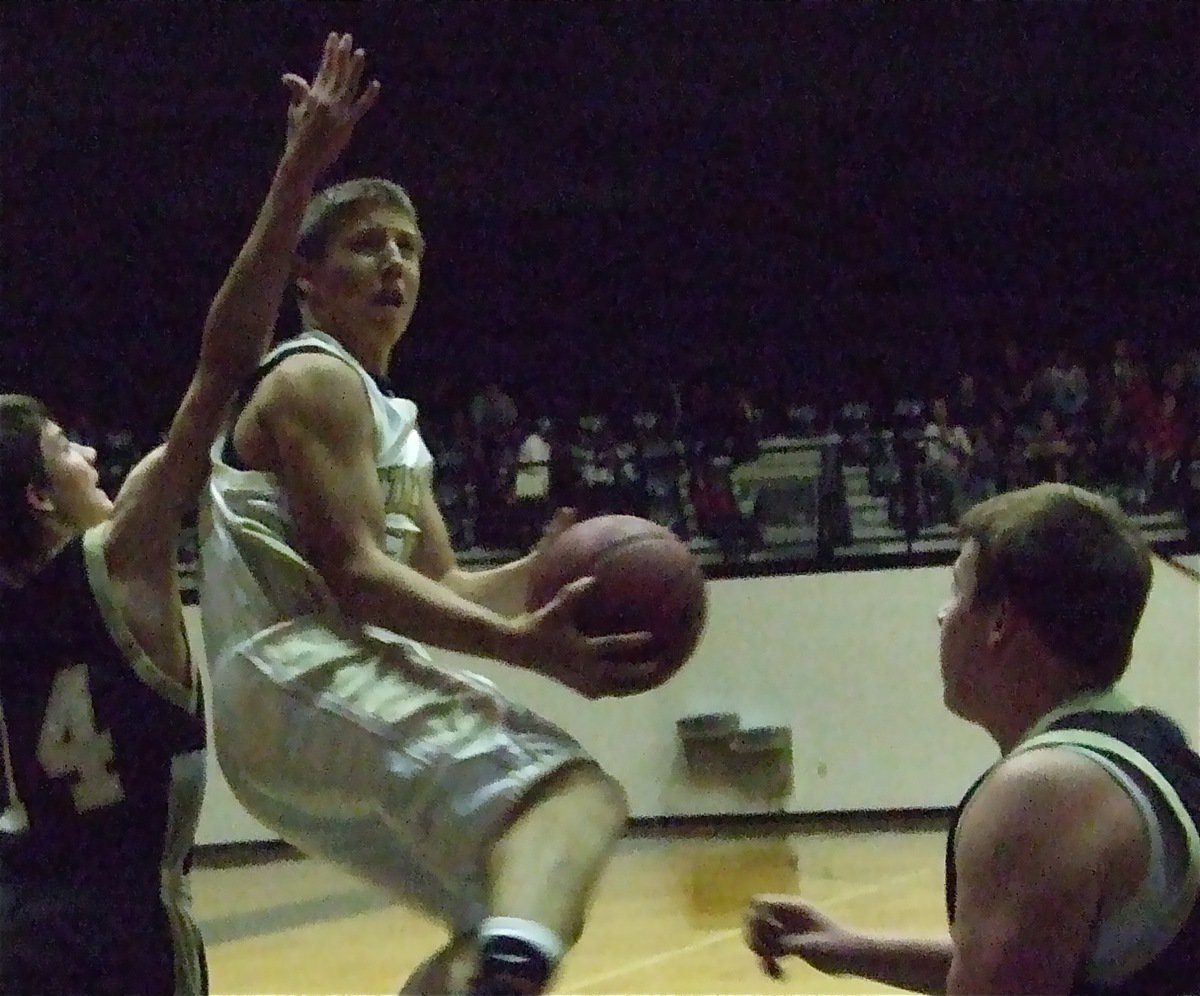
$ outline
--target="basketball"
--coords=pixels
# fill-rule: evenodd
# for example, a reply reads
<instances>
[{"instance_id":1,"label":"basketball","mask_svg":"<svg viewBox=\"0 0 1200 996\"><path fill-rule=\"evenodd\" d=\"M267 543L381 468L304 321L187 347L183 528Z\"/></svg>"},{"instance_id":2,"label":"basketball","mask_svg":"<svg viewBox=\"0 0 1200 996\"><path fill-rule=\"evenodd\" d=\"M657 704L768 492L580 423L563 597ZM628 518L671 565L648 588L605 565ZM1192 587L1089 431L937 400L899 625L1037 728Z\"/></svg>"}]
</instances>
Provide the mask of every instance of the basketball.
<instances>
[{"instance_id":1,"label":"basketball","mask_svg":"<svg viewBox=\"0 0 1200 996\"><path fill-rule=\"evenodd\" d=\"M628 515L603 515L574 524L554 539L532 564L527 605L536 610L551 600L563 585L584 576L595 576L596 582L579 603L575 621L587 635L643 631L653 634L651 647L638 649L638 660L655 660L659 664L652 674L635 681L621 674L619 659L610 661L613 670L611 688L614 693L633 694L659 686L675 673L695 651L704 627L707 611L707 597L702 569L688 547L666 528L648 520Z\"/></svg>"}]
</instances>

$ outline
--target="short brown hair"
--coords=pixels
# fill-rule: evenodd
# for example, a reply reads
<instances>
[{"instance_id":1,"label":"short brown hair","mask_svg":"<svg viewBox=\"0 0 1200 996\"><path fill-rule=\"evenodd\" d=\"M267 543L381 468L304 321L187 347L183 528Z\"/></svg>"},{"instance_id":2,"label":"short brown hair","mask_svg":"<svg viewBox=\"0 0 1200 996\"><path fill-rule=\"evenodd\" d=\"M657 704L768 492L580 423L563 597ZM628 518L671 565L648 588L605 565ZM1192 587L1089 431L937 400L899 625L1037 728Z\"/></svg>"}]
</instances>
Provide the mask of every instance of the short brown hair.
<instances>
[{"instance_id":1,"label":"short brown hair","mask_svg":"<svg viewBox=\"0 0 1200 996\"><path fill-rule=\"evenodd\" d=\"M974 602L985 607L1007 597L1016 604L1055 653L1081 668L1093 680L1094 687L1106 687L1118 681L1128 666L1134 637L1149 595L1153 574L1150 547L1135 524L1112 501L1079 487L1053 482L994 496L966 511L959 525L960 538L978 543Z\"/></svg>"},{"instance_id":2,"label":"short brown hair","mask_svg":"<svg viewBox=\"0 0 1200 996\"><path fill-rule=\"evenodd\" d=\"M42 434L49 417L47 410L37 399L22 394L0 394L0 506L3 510L0 525L0 565L18 568L38 555L37 524L26 499L26 491L30 484L41 485L46 484L46 473L41 444Z\"/></svg>"},{"instance_id":3,"label":"short brown hair","mask_svg":"<svg viewBox=\"0 0 1200 996\"><path fill-rule=\"evenodd\" d=\"M352 213L363 205L394 207L418 224L416 211L408 194L400 185L384 178L360 178L346 181L327 188L314 195L307 206L301 224L297 251L297 255L306 260L319 260L324 254L331 239Z\"/></svg>"}]
</instances>

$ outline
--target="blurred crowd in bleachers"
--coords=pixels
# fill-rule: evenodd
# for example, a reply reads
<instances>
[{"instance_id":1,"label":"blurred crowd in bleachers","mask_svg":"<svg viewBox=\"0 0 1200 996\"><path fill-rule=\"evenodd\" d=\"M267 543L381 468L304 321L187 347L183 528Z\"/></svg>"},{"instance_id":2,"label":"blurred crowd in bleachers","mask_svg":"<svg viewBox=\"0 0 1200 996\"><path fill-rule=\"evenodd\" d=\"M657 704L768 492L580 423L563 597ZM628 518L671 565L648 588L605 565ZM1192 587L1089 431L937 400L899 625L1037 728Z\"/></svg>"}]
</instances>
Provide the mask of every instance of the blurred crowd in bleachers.
<instances>
[{"instance_id":1,"label":"blurred crowd in bleachers","mask_svg":"<svg viewBox=\"0 0 1200 996\"><path fill-rule=\"evenodd\" d=\"M439 463L438 496L459 547L522 547L531 542L553 506L574 505L585 515L604 511L627 512L655 519L687 538L714 539L728 553L748 553L763 542L758 495L737 470L757 460L764 449L817 444L826 454L818 501L847 515L847 473L855 469L887 512L887 525L911 539L933 524L952 525L968 506L996 492L1042 481L1069 481L1109 494L1135 515L1176 512L1194 540L1200 535L1200 347L1153 363L1121 339L1104 355L1082 355L1068 348L1040 358L1011 342L1003 348L999 366L962 371L943 392L869 400L847 395L820 403L805 398L764 397L749 386L732 392L718 380L702 377L674 392L669 405L621 414L588 410L569 420L523 410L494 383L464 409L425 426Z\"/></svg>"},{"instance_id":2,"label":"blurred crowd in bleachers","mask_svg":"<svg viewBox=\"0 0 1200 996\"><path fill-rule=\"evenodd\" d=\"M922 392L877 392L871 398L835 388L813 397L787 397L705 375L659 390L655 400L634 398L607 410L560 406L551 414L491 383L458 407L434 403L424 408L420 427L437 461L436 492L456 549L479 557L529 547L556 506L575 506L581 516L622 511L651 518L733 563L778 543L766 527L766 492L755 484L765 477L748 471L768 453L811 451L811 478L812 513L826 550L854 541L855 509L869 503L880 512L873 534L912 540L940 527L945 536L966 507L996 492L1044 480L1073 482L1107 493L1135 515L1176 521L1191 546L1200 544L1200 347L1151 359L1125 339L1099 351L1060 349L1045 357L1011 343L999 350L997 362L959 372L953 382ZM101 433L85 425L100 452L103 480L114 487L147 443L126 431Z\"/></svg>"}]
</instances>

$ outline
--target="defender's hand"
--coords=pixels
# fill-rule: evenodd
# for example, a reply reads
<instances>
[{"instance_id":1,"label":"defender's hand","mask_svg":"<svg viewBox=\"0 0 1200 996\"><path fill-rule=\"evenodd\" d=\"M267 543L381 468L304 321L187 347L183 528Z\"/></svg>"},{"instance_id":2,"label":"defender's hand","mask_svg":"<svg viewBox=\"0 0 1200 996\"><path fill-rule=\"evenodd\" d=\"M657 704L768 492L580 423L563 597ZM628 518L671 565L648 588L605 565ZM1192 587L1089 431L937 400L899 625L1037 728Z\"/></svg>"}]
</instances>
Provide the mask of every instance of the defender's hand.
<instances>
[{"instance_id":1,"label":"defender's hand","mask_svg":"<svg viewBox=\"0 0 1200 996\"><path fill-rule=\"evenodd\" d=\"M360 87L365 58L363 49L352 49L352 35L331 33L327 38L316 74L311 83L296 74L287 73L281 78L290 95L287 131L287 159L315 177L325 170L344 150L357 123L378 97L381 88L377 80L364 87Z\"/></svg>"},{"instance_id":2,"label":"defender's hand","mask_svg":"<svg viewBox=\"0 0 1200 996\"><path fill-rule=\"evenodd\" d=\"M783 976L777 960L786 955L799 956L819 971L834 975L845 974L857 936L807 902L794 896L760 895L752 899L745 918L744 934L747 945L758 957L765 973L775 979Z\"/></svg>"}]
</instances>

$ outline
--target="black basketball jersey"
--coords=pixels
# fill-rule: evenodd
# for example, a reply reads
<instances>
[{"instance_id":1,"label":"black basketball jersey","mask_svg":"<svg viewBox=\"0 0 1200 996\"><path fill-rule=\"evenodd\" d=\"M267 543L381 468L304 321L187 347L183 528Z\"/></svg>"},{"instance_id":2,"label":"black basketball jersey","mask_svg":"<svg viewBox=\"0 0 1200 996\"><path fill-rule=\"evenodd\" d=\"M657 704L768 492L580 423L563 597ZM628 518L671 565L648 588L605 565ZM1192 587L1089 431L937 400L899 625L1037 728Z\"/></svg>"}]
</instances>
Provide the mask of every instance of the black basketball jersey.
<instances>
[{"instance_id":1,"label":"black basketball jersey","mask_svg":"<svg viewBox=\"0 0 1200 996\"><path fill-rule=\"evenodd\" d=\"M1102 710L1071 713L1048 724L1044 738L1061 737L1062 744L1081 743L1121 769L1151 799L1162 798L1163 791L1141 767L1146 763L1166 782L1194 826L1200 829L1200 757L1189 746L1183 732L1167 717L1146 707L1118 711ZM1110 994L1114 996L1158 996L1200 992L1200 904L1197 900L1172 941L1146 965L1116 985L1099 985L1080 978L1072 988L1072 994ZM949 920L953 924L956 898L955 831L968 802L986 777L986 773L969 790L954 814L946 855L946 901ZM1200 873L1196 865L1200 858L1193 853L1188 874Z\"/></svg>"},{"instance_id":2,"label":"black basketball jersey","mask_svg":"<svg viewBox=\"0 0 1200 996\"><path fill-rule=\"evenodd\" d=\"M42 882L104 888L115 903L168 893L179 882L190 854L204 789L206 732L199 677L187 689L156 670L129 633L113 603L102 547L102 525L74 541L22 589L0 591L0 731L4 777L0 781L0 879L14 884Z\"/></svg>"}]
</instances>

